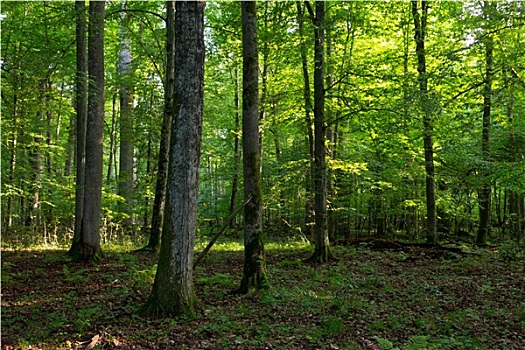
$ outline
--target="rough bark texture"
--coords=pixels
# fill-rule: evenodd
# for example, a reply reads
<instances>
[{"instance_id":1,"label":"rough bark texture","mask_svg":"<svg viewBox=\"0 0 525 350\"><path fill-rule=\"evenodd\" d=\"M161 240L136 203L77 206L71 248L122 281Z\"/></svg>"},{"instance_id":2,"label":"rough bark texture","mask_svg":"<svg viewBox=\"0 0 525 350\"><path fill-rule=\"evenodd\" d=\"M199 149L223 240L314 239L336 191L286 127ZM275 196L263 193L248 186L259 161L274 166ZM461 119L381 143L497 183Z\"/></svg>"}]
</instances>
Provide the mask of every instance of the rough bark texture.
<instances>
[{"instance_id":1,"label":"rough bark texture","mask_svg":"<svg viewBox=\"0 0 525 350\"><path fill-rule=\"evenodd\" d=\"M156 186L149 240L147 246L143 250L157 251L160 246L160 241L164 215L166 193L169 157L169 149L171 134L171 124L174 117L173 93L174 89L175 49L175 23L175 1L167 1L166 54L167 55L166 66L164 105L164 111L158 159L158 165Z\"/></svg>"},{"instance_id":2,"label":"rough bark texture","mask_svg":"<svg viewBox=\"0 0 525 350\"><path fill-rule=\"evenodd\" d=\"M134 167L134 139L133 116L133 86L131 82L131 66L132 60L130 40L126 37L125 28L129 19L127 14L123 12L119 30L120 42L119 63L118 65L120 82L120 144L118 194L124 198L125 202L121 208L122 212L126 214L127 218L124 222L124 226L129 229L134 222L133 207ZM122 9L126 8L125 2Z\"/></svg>"},{"instance_id":3,"label":"rough bark texture","mask_svg":"<svg viewBox=\"0 0 525 350\"><path fill-rule=\"evenodd\" d=\"M308 261L322 263L328 261L332 256L330 250L327 223L327 202L326 197L327 185L326 162L325 135L325 123L324 119L325 107L325 95L324 82L325 76L324 67L325 63L324 52L324 36L325 16L324 1L316 1L315 15L310 7L309 10L314 22L315 39L314 56L315 65L314 72L314 156L314 192L315 196L314 200L315 220L315 251Z\"/></svg>"},{"instance_id":4,"label":"rough bark texture","mask_svg":"<svg viewBox=\"0 0 525 350\"><path fill-rule=\"evenodd\" d=\"M415 32L414 37L416 44L416 52L418 63L417 67L418 75L420 100L423 111L423 128L424 148L426 181L426 197L427 219L427 243L432 244L437 244L437 224L436 205L435 182L435 174L433 154L433 121L431 108L428 93L428 78L426 70L426 62L425 41L428 5L425 0L421 1L421 13L420 15L418 7L419 0L412 0L412 11L414 22L414 28Z\"/></svg>"},{"instance_id":5,"label":"rough bark texture","mask_svg":"<svg viewBox=\"0 0 525 350\"><path fill-rule=\"evenodd\" d=\"M158 267L151 296L142 309L143 313L153 315L179 315L183 313L194 314L196 302L193 286L193 256L197 214L202 124L204 76L204 11L205 3L201 1L177 1L175 5L176 9L175 32L175 84L174 88L175 114L171 128L170 160L169 162L166 209Z\"/></svg>"},{"instance_id":6,"label":"rough bark texture","mask_svg":"<svg viewBox=\"0 0 525 350\"><path fill-rule=\"evenodd\" d=\"M251 199L244 208L244 260L243 277L237 292L245 295L252 289L261 289L267 287L264 245L262 238L262 196L260 162L260 149L258 107L258 53L256 23L256 2L250 1L241 1L242 13L243 70L243 158L244 180L244 200Z\"/></svg>"},{"instance_id":7,"label":"rough bark texture","mask_svg":"<svg viewBox=\"0 0 525 350\"><path fill-rule=\"evenodd\" d=\"M70 251L75 260L81 260L85 261L98 260L103 256L100 244L101 205L102 187L103 139L104 119L104 25L105 1L91 1L89 8L88 62L89 81L88 96L88 109L86 127L85 162L85 172L83 204L83 211L80 226L80 233L78 241L74 241Z\"/></svg>"},{"instance_id":8,"label":"rough bark texture","mask_svg":"<svg viewBox=\"0 0 525 350\"><path fill-rule=\"evenodd\" d=\"M492 35L488 34L484 37L485 57L485 81L483 93L483 109L481 146L482 150L482 158L485 164L480 174L486 179L483 179L483 187L478 194L479 218L479 223L476 243L481 244L486 244L488 237L490 228L491 202L491 186L488 177L488 168L490 160L490 143L491 115L492 93L493 67L493 55L494 41ZM488 11L493 11L491 2L485 1L483 7L483 12L485 17L489 17Z\"/></svg>"}]
</instances>

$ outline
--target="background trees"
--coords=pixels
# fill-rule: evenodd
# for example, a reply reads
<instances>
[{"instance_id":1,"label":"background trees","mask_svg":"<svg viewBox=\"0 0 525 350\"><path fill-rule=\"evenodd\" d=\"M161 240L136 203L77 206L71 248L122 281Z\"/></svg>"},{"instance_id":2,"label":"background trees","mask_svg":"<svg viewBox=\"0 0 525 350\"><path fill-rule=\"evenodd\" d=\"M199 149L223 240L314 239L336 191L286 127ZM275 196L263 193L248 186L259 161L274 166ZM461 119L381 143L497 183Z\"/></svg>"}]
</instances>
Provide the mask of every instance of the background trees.
<instances>
[{"instance_id":1,"label":"background trees","mask_svg":"<svg viewBox=\"0 0 525 350\"><path fill-rule=\"evenodd\" d=\"M331 136L326 138L326 180L331 183L328 199L334 239L359 235L386 235L413 240L425 239L428 213L425 186L426 179L423 144L420 77L428 79L428 102L432 117L435 173L437 239L464 237L470 241L481 231L490 240L523 237L525 172L524 157L524 137L523 7L521 3L442 2L429 4L425 37L426 73L418 72L411 3L387 2L374 3L329 1L324 3L329 37L325 46L325 68L331 79L325 79L325 125ZM74 230L75 170L70 171L76 143L75 50L75 7L65 2L7 2L2 5L2 107L2 228L5 240L69 240ZM138 226L149 229L157 173L162 169L158 162L164 104L163 86L166 64L164 2L129 2L124 10L121 3L107 2L105 36L105 71L106 85L103 168L107 179L102 189L102 239L109 240L129 231L124 224L131 211ZM313 92L311 75L315 70L314 25L302 3L288 2L267 2L257 7L261 70L259 120L262 139L262 220L265 231L274 236L298 235L310 239L311 220L308 216L313 188L311 172ZM205 12L207 57L199 211L199 227L203 234L243 201L234 191L241 185L239 142L242 135L238 119L241 102L241 10L235 3L210 2ZM121 170L121 135L115 130L127 113L112 98L120 94L125 79L116 70L123 38L129 41L133 90L134 188L125 210L118 189ZM483 143L483 119L490 91L490 138ZM487 60L487 47L492 46L492 61ZM486 224L479 219L486 217L488 230L479 230ZM243 220L237 219L232 228L239 228Z\"/></svg>"}]
</instances>

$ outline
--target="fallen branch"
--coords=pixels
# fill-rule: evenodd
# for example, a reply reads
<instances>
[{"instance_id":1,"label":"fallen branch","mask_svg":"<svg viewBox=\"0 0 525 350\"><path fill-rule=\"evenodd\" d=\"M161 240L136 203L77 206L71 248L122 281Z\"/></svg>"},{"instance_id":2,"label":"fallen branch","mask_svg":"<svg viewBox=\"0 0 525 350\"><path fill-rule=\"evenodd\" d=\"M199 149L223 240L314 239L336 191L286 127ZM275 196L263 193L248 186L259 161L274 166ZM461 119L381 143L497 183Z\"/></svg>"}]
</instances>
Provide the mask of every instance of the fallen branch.
<instances>
[{"instance_id":1,"label":"fallen branch","mask_svg":"<svg viewBox=\"0 0 525 350\"><path fill-rule=\"evenodd\" d=\"M249 203L252 198L251 195L246 201L235 209L230 215L225 222L222 227L213 237L209 243L203 251L198 255L193 264L193 268L195 268L205 256L209 251L217 240L224 232L229 226L230 223L233 219L238 213L242 209Z\"/></svg>"}]
</instances>

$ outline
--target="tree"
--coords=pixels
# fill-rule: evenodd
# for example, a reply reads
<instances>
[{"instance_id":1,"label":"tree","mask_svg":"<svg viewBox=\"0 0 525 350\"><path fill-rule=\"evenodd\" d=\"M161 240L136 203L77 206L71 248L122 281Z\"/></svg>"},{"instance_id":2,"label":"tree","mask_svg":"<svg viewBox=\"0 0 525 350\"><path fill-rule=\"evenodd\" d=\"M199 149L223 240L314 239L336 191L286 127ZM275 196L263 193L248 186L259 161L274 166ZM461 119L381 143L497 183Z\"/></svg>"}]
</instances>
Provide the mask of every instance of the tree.
<instances>
[{"instance_id":1,"label":"tree","mask_svg":"<svg viewBox=\"0 0 525 350\"><path fill-rule=\"evenodd\" d=\"M125 226L130 229L134 221L133 211L134 165L134 141L133 118L133 86L131 83L132 74L131 67L132 61L131 46L130 41L125 32L125 28L130 19L128 13L123 13L121 17L121 22L119 30L120 42L120 47L118 67L120 79L120 141L118 194L124 198L125 202L123 206L123 212L128 216L125 220ZM123 3L123 9L126 10L126 3Z\"/></svg>"},{"instance_id":2,"label":"tree","mask_svg":"<svg viewBox=\"0 0 525 350\"><path fill-rule=\"evenodd\" d=\"M490 143L491 115L492 102L493 64L494 39L490 33L485 33L483 44L485 51L485 57L484 61L485 65L484 79L483 98L482 136L481 140L482 158L484 164L481 175L485 177L483 186L479 192L478 196L479 214L479 223L476 241L479 244L486 244L490 228L491 202L491 185L488 179L488 165L491 160ZM483 14L487 28L485 28L486 32L489 30L490 17L493 16L496 9L494 2L485 0L482 7Z\"/></svg>"},{"instance_id":3,"label":"tree","mask_svg":"<svg viewBox=\"0 0 525 350\"><path fill-rule=\"evenodd\" d=\"M88 71L87 62L86 29L86 6L84 0L75 1L76 21L76 84L76 144L76 182L75 205L75 220L73 244L69 252L71 254L75 253L73 247L80 242L81 236L81 227L83 212L85 169L85 153L87 110L88 101L87 90L87 75Z\"/></svg>"},{"instance_id":4,"label":"tree","mask_svg":"<svg viewBox=\"0 0 525 350\"><path fill-rule=\"evenodd\" d=\"M173 96L174 82L174 73L175 65L174 61L175 55L175 35L174 31L175 27L175 1L167 1L166 10L167 13L166 18L166 63L164 89L164 110L159 149L157 177L155 191L155 195L153 208L149 241L147 245L143 250L157 251L160 245L161 231L163 223L165 204L169 156L170 134L170 127L174 114Z\"/></svg>"},{"instance_id":5,"label":"tree","mask_svg":"<svg viewBox=\"0 0 525 350\"><path fill-rule=\"evenodd\" d=\"M333 257L330 250L327 223L327 204L326 200L327 186L325 135L326 126L324 119L325 108L324 67L324 46L325 16L324 1L316 1L315 14L308 1L306 2L310 15L313 21L315 36L314 59L314 150L314 192L315 230L315 250L309 261L322 263Z\"/></svg>"},{"instance_id":6,"label":"tree","mask_svg":"<svg viewBox=\"0 0 525 350\"><path fill-rule=\"evenodd\" d=\"M311 101L310 82L310 78L308 69L307 46L304 33L304 11L300 1L296 1L297 17L299 27L300 43L300 50L303 81L303 94L304 104L305 122L308 138L308 142L309 158L305 190L306 190L305 213L306 211L305 222L307 233L306 235L309 239L315 237L314 232L314 214L312 194L314 185L313 184L313 180L314 176L313 172L314 166L314 132L311 117L311 111L313 106Z\"/></svg>"},{"instance_id":7,"label":"tree","mask_svg":"<svg viewBox=\"0 0 525 350\"><path fill-rule=\"evenodd\" d=\"M70 253L75 260L94 261L100 260L102 256L100 241L102 182L104 111L104 25L105 1L90 1L89 8L88 60L89 85L88 92L88 109L86 125L85 162L85 175L83 183L84 189L83 201L79 227L80 233L74 236L78 239L73 241Z\"/></svg>"},{"instance_id":8,"label":"tree","mask_svg":"<svg viewBox=\"0 0 525 350\"><path fill-rule=\"evenodd\" d=\"M258 97L258 59L256 2L250 1L241 1L242 15L243 76L243 88L242 133L244 185L244 201L251 199L246 205L244 211L244 258L243 277L237 292L241 294L246 294L252 289L261 289L267 287L264 244L262 237L262 194L260 166L259 123L258 108L259 104Z\"/></svg>"},{"instance_id":9,"label":"tree","mask_svg":"<svg viewBox=\"0 0 525 350\"><path fill-rule=\"evenodd\" d=\"M419 11L419 0L412 0L412 12L414 20L414 37L416 45L417 65L419 88L419 98L423 114L423 132L424 146L425 168L426 177L425 178L427 218L427 243L434 245L437 244L437 223L436 206L434 158L433 139L433 122L431 105L428 92L428 75L426 69L426 60L425 41L428 11L428 4L426 0L421 0L421 14Z\"/></svg>"},{"instance_id":10,"label":"tree","mask_svg":"<svg viewBox=\"0 0 525 350\"><path fill-rule=\"evenodd\" d=\"M174 105L175 117L172 122L165 220L157 270L152 293L145 305L141 309L142 313L152 315L178 315L186 312L192 314L195 309L196 298L193 287L193 254L196 229L202 123L204 78L204 11L205 3L201 1L177 1L175 5L176 10L175 27L175 68Z\"/></svg>"}]
</instances>

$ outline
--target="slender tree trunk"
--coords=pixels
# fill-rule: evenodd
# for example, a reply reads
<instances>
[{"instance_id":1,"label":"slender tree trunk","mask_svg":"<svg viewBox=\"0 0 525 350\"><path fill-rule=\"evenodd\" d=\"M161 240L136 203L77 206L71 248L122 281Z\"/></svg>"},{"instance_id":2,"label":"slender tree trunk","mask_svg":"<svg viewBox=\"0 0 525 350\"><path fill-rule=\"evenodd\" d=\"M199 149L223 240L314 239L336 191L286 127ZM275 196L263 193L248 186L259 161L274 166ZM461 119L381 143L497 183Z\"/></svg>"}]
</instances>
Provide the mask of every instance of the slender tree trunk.
<instances>
[{"instance_id":1,"label":"slender tree trunk","mask_svg":"<svg viewBox=\"0 0 525 350\"><path fill-rule=\"evenodd\" d=\"M42 160L42 151L41 153L43 138L41 135L34 136L34 145L30 147L29 156L29 161L32 171L31 173L29 197L27 203L28 205L25 222L25 226L29 227L33 225L38 225L37 219L38 211L40 204L40 191L43 167ZM43 112L39 111L37 114L39 115L39 119L42 119ZM39 121L43 123L43 120Z\"/></svg>"},{"instance_id":2,"label":"slender tree trunk","mask_svg":"<svg viewBox=\"0 0 525 350\"><path fill-rule=\"evenodd\" d=\"M88 59L89 84L88 93L88 109L86 127L85 170L83 212L80 230L80 238L78 242L73 242L72 253L75 260L90 261L101 260L102 254L100 242L101 206L103 170L102 168L103 156L104 103L104 25L105 1L90 1L89 12Z\"/></svg>"},{"instance_id":3,"label":"slender tree trunk","mask_svg":"<svg viewBox=\"0 0 525 350\"><path fill-rule=\"evenodd\" d=\"M239 111L240 107L239 96L239 81L238 70L235 66L235 94L234 98L235 110L234 151L234 164L232 184L232 188L230 202L230 208L229 213L232 214L235 209L236 199L237 199L239 176L240 150L239 148L240 140L240 115ZM230 221L230 227L233 227L235 223L234 219Z\"/></svg>"},{"instance_id":4,"label":"slender tree trunk","mask_svg":"<svg viewBox=\"0 0 525 350\"><path fill-rule=\"evenodd\" d=\"M9 182L11 185L15 186L15 176L17 161L17 153L18 149L17 145L18 141L18 96L16 92L16 83L18 79L16 79L15 82L13 101L13 130L11 142L11 155L10 159ZM6 229L5 233L8 233L11 228L13 224L13 195L9 195L7 205L7 222Z\"/></svg>"},{"instance_id":5,"label":"slender tree trunk","mask_svg":"<svg viewBox=\"0 0 525 350\"><path fill-rule=\"evenodd\" d=\"M152 145L151 147L152 139L150 132L148 135L147 153L146 170L146 184L148 187L151 180L151 173L152 151ZM149 204L150 196L146 193L144 200L144 207L143 224L140 232L145 232L150 229L149 224ZM151 103L149 108L153 108L152 103Z\"/></svg>"},{"instance_id":6,"label":"slender tree trunk","mask_svg":"<svg viewBox=\"0 0 525 350\"><path fill-rule=\"evenodd\" d=\"M119 29L120 41L119 66L119 75L121 80L120 89L120 142L118 194L123 197L125 202L121 210L128 216L123 225L128 229L132 228L134 222L133 205L134 171L134 141L133 118L133 87L131 83L131 66L132 58L130 41L126 38L125 27L129 19L128 15L124 12ZM126 3L122 4L125 10Z\"/></svg>"},{"instance_id":7,"label":"slender tree trunk","mask_svg":"<svg viewBox=\"0 0 525 350\"><path fill-rule=\"evenodd\" d=\"M174 116L171 131L170 159L168 174L168 190L166 204L166 215L157 271L151 296L142 308L141 312L152 315L178 315L184 313L194 314L196 299L193 287L193 255L197 216L203 105L204 75L204 1L177 1L175 5L176 9L175 34L175 57Z\"/></svg>"},{"instance_id":8,"label":"slender tree trunk","mask_svg":"<svg viewBox=\"0 0 525 350\"><path fill-rule=\"evenodd\" d=\"M514 112L514 106L516 101L516 97L514 93L514 88L511 83L510 74L507 67L504 67L503 72L504 72L505 86L508 101L507 102L507 119L509 127L509 160L512 164L518 161L518 148ZM520 223L521 220L520 215L520 194L513 189L508 190L508 211L507 220L508 220L512 237L518 238L521 230Z\"/></svg>"},{"instance_id":9,"label":"slender tree trunk","mask_svg":"<svg viewBox=\"0 0 525 350\"><path fill-rule=\"evenodd\" d=\"M170 139L171 135L171 124L174 117L174 101L173 99L174 91L175 47L175 1L167 0L166 48L166 65L165 80L164 111L159 151L158 158L156 188L153 208L149 241L147 245L143 250L157 251L160 245L160 241L163 224L165 202L168 173Z\"/></svg>"},{"instance_id":10,"label":"slender tree trunk","mask_svg":"<svg viewBox=\"0 0 525 350\"><path fill-rule=\"evenodd\" d=\"M316 1L315 14L308 2L306 2L315 27L314 68L314 150L315 157L314 162L314 184L315 234L315 250L309 261L322 263L327 261L332 258L330 249L327 225L327 198L326 200L327 186L326 157L325 140L325 91L324 87L325 71L324 39L325 23L325 14L324 1Z\"/></svg>"},{"instance_id":11,"label":"slender tree trunk","mask_svg":"<svg viewBox=\"0 0 525 350\"><path fill-rule=\"evenodd\" d=\"M305 219L306 237L310 238L314 238L314 226L313 189L314 188L313 181L314 176L313 172L314 166L314 134L313 125L310 113L313 107L311 99L310 86L310 81L308 67L306 41L304 35L304 12L300 1L296 1L298 17L299 31L301 41L300 50L304 85L303 88L303 93L305 116L305 121L307 132L309 151L309 158L305 190L306 190L305 213Z\"/></svg>"},{"instance_id":12,"label":"slender tree trunk","mask_svg":"<svg viewBox=\"0 0 525 350\"><path fill-rule=\"evenodd\" d=\"M76 118L70 118L68 133L68 141L66 159L64 169L64 176L67 177L71 175L73 167L75 161L76 127ZM58 143L58 137L57 140Z\"/></svg>"},{"instance_id":13,"label":"slender tree trunk","mask_svg":"<svg viewBox=\"0 0 525 350\"><path fill-rule=\"evenodd\" d=\"M248 202L244 209L244 260L243 277L237 292L241 294L246 294L252 289L261 289L267 287L265 254L262 236L263 231L262 224L263 207L262 200L262 190L260 160L260 144L258 109L259 103L258 68L257 22L256 1L242 1L242 34L243 56L243 156L244 182L244 199Z\"/></svg>"},{"instance_id":14,"label":"slender tree trunk","mask_svg":"<svg viewBox=\"0 0 525 350\"><path fill-rule=\"evenodd\" d=\"M335 209L334 202L336 198L335 183L334 185L335 178L332 169L327 169L327 195L329 199L327 209L327 227L329 240L335 240L335 228L336 224L335 217ZM333 76L330 69L330 65L332 57L332 43L331 34L329 26L326 26L326 60L329 64L325 64L326 76L326 86L330 87L333 82ZM337 124L328 126L326 132L326 136L328 143L328 156L331 160L335 160L336 156L337 136ZM328 108L326 109L327 119L329 120L333 119L332 111ZM327 23L326 18L324 23Z\"/></svg>"},{"instance_id":15,"label":"slender tree trunk","mask_svg":"<svg viewBox=\"0 0 525 350\"><path fill-rule=\"evenodd\" d=\"M427 219L427 243L433 245L437 244L437 222L436 207L435 178L433 140L433 121L431 108L428 93L428 76L426 70L426 58L425 43L426 29L428 10L428 3L424 0L421 1L421 15L419 12L419 0L412 0L412 12L414 20L414 29L415 33L414 37L416 44L416 53L418 61L417 69L418 73L419 88L420 100L423 111L423 131L426 181L426 197Z\"/></svg>"},{"instance_id":16,"label":"slender tree trunk","mask_svg":"<svg viewBox=\"0 0 525 350\"><path fill-rule=\"evenodd\" d=\"M109 153L107 170L106 177L106 186L110 186L113 173L113 167L115 163L114 160L116 160L116 134L117 114L117 110L116 103L117 95L115 92L112 97L112 115L111 119L110 142L110 146Z\"/></svg>"},{"instance_id":17,"label":"slender tree trunk","mask_svg":"<svg viewBox=\"0 0 525 350\"><path fill-rule=\"evenodd\" d=\"M482 157L484 164L481 174L484 178L482 187L478 194L479 218L479 222L476 243L481 244L486 244L489 235L490 227L491 205L491 186L488 177L488 167L491 160L490 153L490 140L491 118L492 92L493 68L493 56L494 40L491 34L487 34L484 39L485 55L485 81L483 93L483 109L481 146L482 150ZM495 5L489 1L484 1L483 8L483 12L488 23L489 11L494 11Z\"/></svg>"},{"instance_id":18,"label":"slender tree trunk","mask_svg":"<svg viewBox=\"0 0 525 350\"><path fill-rule=\"evenodd\" d=\"M88 97L87 93L88 89L87 74L88 74L87 57L86 26L86 6L84 0L75 0L76 22L76 113L76 179L74 235L71 249L69 250L69 254L73 254L80 243L81 237L81 225L82 221L85 185L85 154L87 117Z\"/></svg>"}]
</instances>

